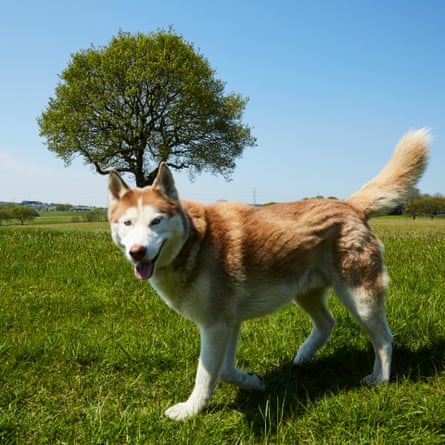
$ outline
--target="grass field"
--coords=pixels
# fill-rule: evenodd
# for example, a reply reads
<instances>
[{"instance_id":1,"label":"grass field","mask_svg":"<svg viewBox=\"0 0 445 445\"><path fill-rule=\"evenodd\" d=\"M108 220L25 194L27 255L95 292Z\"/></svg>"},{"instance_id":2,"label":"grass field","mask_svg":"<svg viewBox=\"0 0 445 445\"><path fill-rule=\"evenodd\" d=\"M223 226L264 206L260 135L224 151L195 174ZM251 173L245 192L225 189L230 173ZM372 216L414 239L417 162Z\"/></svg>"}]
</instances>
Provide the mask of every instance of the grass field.
<instances>
[{"instance_id":1,"label":"grass field","mask_svg":"<svg viewBox=\"0 0 445 445\"><path fill-rule=\"evenodd\" d=\"M22 226L17 219L12 219L4 221L0 227L27 227L31 226L36 227L52 227L61 226L67 229L88 228L92 226L85 226L84 223L86 215L88 215L89 211L40 211L39 216L31 220L26 220ZM102 229L107 227L106 222L99 225ZM79 221L74 223L73 221Z\"/></svg>"},{"instance_id":2,"label":"grass field","mask_svg":"<svg viewBox=\"0 0 445 445\"><path fill-rule=\"evenodd\" d=\"M310 330L310 322L300 310L288 307L266 318L245 323L238 355L238 366L263 374L268 384L265 394L248 393L226 384L219 385L206 413L184 423L174 423L161 414L167 407L186 398L192 389L199 348L199 337L194 325L172 312L150 289L148 284L134 279L131 267L112 244L106 224L92 223L70 224L52 221L48 226L0 227L0 443L68 444L445 444L445 220L412 220L398 217L370 221L385 244L387 262L392 284L387 304L389 321L395 337L392 382L383 387L363 387L358 382L372 367L373 355L366 337L334 297L329 301L337 323L330 341L310 365L297 369L291 366L293 355Z\"/></svg>"}]
</instances>

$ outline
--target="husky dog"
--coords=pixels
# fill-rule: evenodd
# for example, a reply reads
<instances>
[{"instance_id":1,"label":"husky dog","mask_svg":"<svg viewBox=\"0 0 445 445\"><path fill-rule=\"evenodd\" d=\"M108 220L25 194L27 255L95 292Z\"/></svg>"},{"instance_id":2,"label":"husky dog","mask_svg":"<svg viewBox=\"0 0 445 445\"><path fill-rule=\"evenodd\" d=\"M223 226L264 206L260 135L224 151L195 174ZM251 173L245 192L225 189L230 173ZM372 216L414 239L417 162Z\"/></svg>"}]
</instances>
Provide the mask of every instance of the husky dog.
<instances>
[{"instance_id":1,"label":"husky dog","mask_svg":"<svg viewBox=\"0 0 445 445\"><path fill-rule=\"evenodd\" d=\"M369 218L387 212L403 201L412 185L420 178L426 166L430 142L429 132L423 129L407 133L400 141L391 159L376 177L345 201L316 199L258 207L232 202L208 204L180 200L170 171L165 163L161 163L153 185L142 188L130 188L114 169L109 176L109 218L113 240L133 265L136 278L148 281L170 307L198 325L201 336L201 347L194 388L187 401L172 406L165 412L171 419L180 420L197 414L207 406L219 379L249 390L265 390L265 381L257 374L235 368L235 358L241 323L245 320L269 314L291 301L307 312L314 324L311 333L299 349L293 361L299 365L311 360L328 339L335 323L326 305L327 291L330 286L344 305L369 335L375 354L373 371L362 380L372 385L387 382L390 378L392 335L386 319L384 300L389 281L383 258L383 247L367 222Z\"/></svg>"}]
</instances>

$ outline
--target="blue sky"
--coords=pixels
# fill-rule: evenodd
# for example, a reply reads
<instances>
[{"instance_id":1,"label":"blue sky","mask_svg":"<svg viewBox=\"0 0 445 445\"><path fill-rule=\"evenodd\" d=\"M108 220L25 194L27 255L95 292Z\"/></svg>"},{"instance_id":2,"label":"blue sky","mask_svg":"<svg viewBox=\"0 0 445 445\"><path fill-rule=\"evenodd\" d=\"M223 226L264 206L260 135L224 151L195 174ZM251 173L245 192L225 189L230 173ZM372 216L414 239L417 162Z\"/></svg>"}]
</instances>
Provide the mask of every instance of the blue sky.
<instances>
[{"instance_id":1,"label":"blue sky","mask_svg":"<svg viewBox=\"0 0 445 445\"><path fill-rule=\"evenodd\" d=\"M445 2L438 0L357 0L265 1L103 0L52 1L16 0L3 3L0 16L0 201L36 200L107 206L106 179L78 160L66 168L61 160L48 151L39 135L36 119L45 108L54 91L60 73L68 64L72 53L94 46L106 45L119 30L130 32L148 32L171 26L206 57L229 92L235 91L250 99L243 120L252 127L259 146L246 149L230 182L205 173L191 183L186 174L176 175L180 197L208 202L223 199L252 202L255 188L256 202L287 201L318 195L346 198L377 173L387 160L400 137L409 129L430 126L434 137L430 164L418 188L427 193L445 192Z\"/></svg>"}]
</instances>

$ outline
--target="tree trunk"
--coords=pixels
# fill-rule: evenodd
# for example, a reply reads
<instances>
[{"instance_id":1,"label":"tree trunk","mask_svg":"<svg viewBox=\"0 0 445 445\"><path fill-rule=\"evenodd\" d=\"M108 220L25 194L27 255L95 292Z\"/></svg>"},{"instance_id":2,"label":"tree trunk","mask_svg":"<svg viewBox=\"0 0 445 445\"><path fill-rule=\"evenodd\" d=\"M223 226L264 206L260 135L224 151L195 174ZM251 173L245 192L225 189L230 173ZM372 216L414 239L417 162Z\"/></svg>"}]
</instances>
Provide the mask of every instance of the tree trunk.
<instances>
[{"instance_id":1,"label":"tree trunk","mask_svg":"<svg viewBox=\"0 0 445 445\"><path fill-rule=\"evenodd\" d=\"M158 171L158 167L151 172L150 173L146 179L146 185L152 185L154 181L156 178Z\"/></svg>"},{"instance_id":2,"label":"tree trunk","mask_svg":"<svg viewBox=\"0 0 445 445\"><path fill-rule=\"evenodd\" d=\"M142 171L135 173L136 185L136 186L141 188L152 185L157 176L158 168L156 168L147 175L146 177Z\"/></svg>"}]
</instances>

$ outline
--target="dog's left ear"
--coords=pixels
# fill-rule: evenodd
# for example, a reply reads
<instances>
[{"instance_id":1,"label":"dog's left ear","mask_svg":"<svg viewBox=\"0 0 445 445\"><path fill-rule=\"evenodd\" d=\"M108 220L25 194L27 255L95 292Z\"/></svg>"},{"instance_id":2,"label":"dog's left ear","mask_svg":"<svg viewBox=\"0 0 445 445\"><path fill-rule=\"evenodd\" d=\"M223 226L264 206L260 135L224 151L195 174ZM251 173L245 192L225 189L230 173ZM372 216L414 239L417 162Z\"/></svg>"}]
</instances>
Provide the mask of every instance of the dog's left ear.
<instances>
[{"instance_id":1,"label":"dog's left ear","mask_svg":"<svg viewBox=\"0 0 445 445\"><path fill-rule=\"evenodd\" d=\"M161 162L159 166L157 175L153 183L152 187L159 190L160 192L168 198L177 201L179 200L177 189L176 189L172 173L165 162Z\"/></svg>"}]
</instances>

